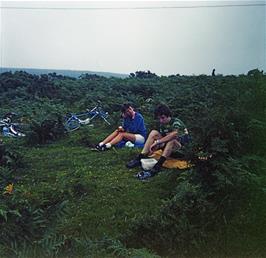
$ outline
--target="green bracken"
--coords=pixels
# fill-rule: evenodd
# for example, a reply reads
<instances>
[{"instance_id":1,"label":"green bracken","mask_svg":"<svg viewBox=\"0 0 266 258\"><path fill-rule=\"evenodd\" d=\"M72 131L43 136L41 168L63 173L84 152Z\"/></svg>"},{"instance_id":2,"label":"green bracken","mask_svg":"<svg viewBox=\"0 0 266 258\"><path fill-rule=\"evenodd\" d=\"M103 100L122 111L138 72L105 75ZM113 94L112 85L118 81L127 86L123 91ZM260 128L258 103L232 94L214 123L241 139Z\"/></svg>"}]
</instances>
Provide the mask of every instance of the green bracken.
<instances>
[{"instance_id":1,"label":"green bracken","mask_svg":"<svg viewBox=\"0 0 266 258\"><path fill-rule=\"evenodd\" d=\"M247 75L231 76L157 76L153 74L139 73L124 79L85 75L78 79L51 74L38 76L20 72L0 74L0 88L1 114L11 111L19 113L17 119L25 124L26 138L2 138L3 142L0 147L0 257L198 257L265 257L266 225L265 215L266 151L266 76L258 70L252 70ZM133 177L137 169L128 170L124 165L138 153L138 149L114 149L104 152L96 152L91 148L119 124L119 105L130 100L143 114L149 130L154 127L153 110L158 103L166 103L187 125L194 141L181 153L194 164L187 170L167 169L147 182L140 182ZM97 100L101 100L105 109L110 115L111 127L99 119L93 122L93 126L84 126L72 133L65 133L61 125L66 112L79 112L95 105ZM5 188L12 183L14 188L5 194ZM199 159L200 154L210 159Z\"/></svg>"}]
</instances>

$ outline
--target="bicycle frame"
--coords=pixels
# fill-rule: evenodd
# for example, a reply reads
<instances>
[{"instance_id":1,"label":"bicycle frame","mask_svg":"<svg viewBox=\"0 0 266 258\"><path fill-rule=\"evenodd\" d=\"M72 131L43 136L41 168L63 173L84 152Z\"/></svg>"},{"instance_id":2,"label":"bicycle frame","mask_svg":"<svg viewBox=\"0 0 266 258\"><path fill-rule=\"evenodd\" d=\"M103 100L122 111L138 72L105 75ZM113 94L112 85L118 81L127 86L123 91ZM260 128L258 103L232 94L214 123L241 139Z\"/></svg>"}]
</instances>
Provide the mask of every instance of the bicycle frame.
<instances>
[{"instance_id":1,"label":"bicycle frame","mask_svg":"<svg viewBox=\"0 0 266 258\"><path fill-rule=\"evenodd\" d=\"M11 121L9 122L7 122L3 119L1 119L0 122L0 127L4 136L13 137L24 137L25 135L25 134L19 131L15 128L15 124L11 123Z\"/></svg>"},{"instance_id":2,"label":"bicycle frame","mask_svg":"<svg viewBox=\"0 0 266 258\"><path fill-rule=\"evenodd\" d=\"M110 124L110 123L106 118L109 116L108 112L103 111L102 108L98 105L96 105L93 109L89 110L87 109L88 112L91 116L92 114L91 120L97 116L98 116L104 120L109 126Z\"/></svg>"},{"instance_id":3,"label":"bicycle frame","mask_svg":"<svg viewBox=\"0 0 266 258\"><path fill-rule=\"evenodd\" d=\"M90 110L88 109L86 110L87 112L76 114L70 113L70 117L66 117L66 120L64 124L67 131L72 131L76 130L80 128L80 125L86 125L90 124L93 119L98 116L104 120L108 125L110 125L109 121L106 118L108 117L108 113L103 111L101 107L97 104L95 107ZM86 117L85 119L81 119L81 117Z\"/></svg>"}]
</instances>

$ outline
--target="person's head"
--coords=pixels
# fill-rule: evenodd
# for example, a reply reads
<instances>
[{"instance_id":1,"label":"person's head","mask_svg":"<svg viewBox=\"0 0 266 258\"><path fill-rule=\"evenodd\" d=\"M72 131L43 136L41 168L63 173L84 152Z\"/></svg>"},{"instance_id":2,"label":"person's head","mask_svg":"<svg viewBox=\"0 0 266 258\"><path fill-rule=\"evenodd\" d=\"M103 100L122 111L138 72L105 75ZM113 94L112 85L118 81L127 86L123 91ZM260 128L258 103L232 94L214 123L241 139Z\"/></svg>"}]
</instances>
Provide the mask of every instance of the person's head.
<instances>
[{"instance_id":1,"label":"person's head","mask_svg":"<svg viewBox=\"0 0 266 258\"><path fill-rule=\"evenodd\" d=\"M134 109L130 103L124 103L121 107L121 116L124 118L130 117L131 118L133 117L135 113Z\"/></svg>"},{"instance_id":2,"label":"person's head","mask_svg":"<svg viewBox=\"0 0 266 258\"><path fill-rule=\"evenodd\" d=\"M156 120L157 118L161 124L166 124L170 122L172 114L168 106L167 106L163 104L162 104L158 106L157 106L154 112L154 116Z\"/></svg>"}]
</instances>

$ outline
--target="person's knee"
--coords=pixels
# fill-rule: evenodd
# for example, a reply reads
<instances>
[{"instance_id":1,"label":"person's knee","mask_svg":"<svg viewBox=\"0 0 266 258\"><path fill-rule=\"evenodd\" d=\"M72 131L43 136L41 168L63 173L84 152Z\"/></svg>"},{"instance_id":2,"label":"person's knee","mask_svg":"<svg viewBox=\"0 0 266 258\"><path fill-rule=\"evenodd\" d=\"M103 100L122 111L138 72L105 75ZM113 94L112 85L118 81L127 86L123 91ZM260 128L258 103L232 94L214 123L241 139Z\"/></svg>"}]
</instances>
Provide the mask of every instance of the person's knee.
<instances>
[{"instance_id":1,"label":"person's knee","mask_svg":"<svg viewBox=\"0 0 266 258\"><path fill-rule=\"evenodd\" d=\"M149 137L155 137L160 135L160 133L156 130L152 130L149 135Z\"/></svg>"},{"instance_id":2,"label":"person's knee","mask_svg":"<svg viewBox=\"0 0 266 258\"><path fill-rule=\"evenodd\" d=\"M121 139L133 141L133 138L135 141L135 136L132 134L126 132L122 132L118 135L122 138Z\"/></svg>"},{"instance_id":3,"label":"person's knee","mask_svg":"<svg viewBox=\"0 0 266 258\"><path fill-rule=\"evenodd\" d=\"M125 138L126 134L125 132L119 132L118 135L119 137L124 138Z\"/></svg>"},{"instance_id":4,"label":"person's knee","mask_svg":"<svg viewBox=\"0 0 266 258\"><path fill-rule=\"evenodd\" d=\"M170 141L165 145L168 146L174 149L175 148L177 148L181 146L181 145L178 140L174 139Z\"/></svg>"}]
</instances>

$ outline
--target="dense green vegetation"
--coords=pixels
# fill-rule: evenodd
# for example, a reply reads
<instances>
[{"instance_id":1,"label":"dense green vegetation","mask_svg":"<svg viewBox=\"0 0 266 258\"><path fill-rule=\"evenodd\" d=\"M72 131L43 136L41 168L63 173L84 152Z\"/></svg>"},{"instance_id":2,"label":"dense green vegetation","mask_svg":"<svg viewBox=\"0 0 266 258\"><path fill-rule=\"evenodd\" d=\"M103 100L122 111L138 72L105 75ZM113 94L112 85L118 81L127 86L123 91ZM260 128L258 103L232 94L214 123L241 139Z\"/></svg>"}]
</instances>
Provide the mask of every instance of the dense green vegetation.
<instances>
[{"instance_id":1,"label":"dense green vegetation","mask_svg":"<svg viewBox=\"0 0 266 258\"><path fill-rule=\"evenodd\" d=\"M266 204L266 158L266 76L256 69L246 75L232 76L157 76L153 73L137 72L124 79L104 77L86 74L77 79L54 74L37 76L22 72L0 74L0 115L12 111L19 114L17 119L26 124L27 137L18 139L2 138L3 142L0 147L0 257L187 257L266 257ZM145 183L137 181L133 176L138 170L127 170L124 164L138 153L138 149L115 149L102 153L94 152L90 148L118 125L120 103L131 101L143 114L149 130L154 126L153 109L159 102L168 104L175 115L185 121L193 137L193 142L183 153L194 165L188 170L166 169L157 176ZM105 110L109 112L112 126L108 126L101 120L95 121L93 127L85 126L69 135L62 129L62 118L68 112L79 112L95 105L97 100L101 101ZM205 162L197 158L199 154L209 156L213 157ZM6 186L13 183L13 190L8 193Z\"/></svg>"}]
</instances>

